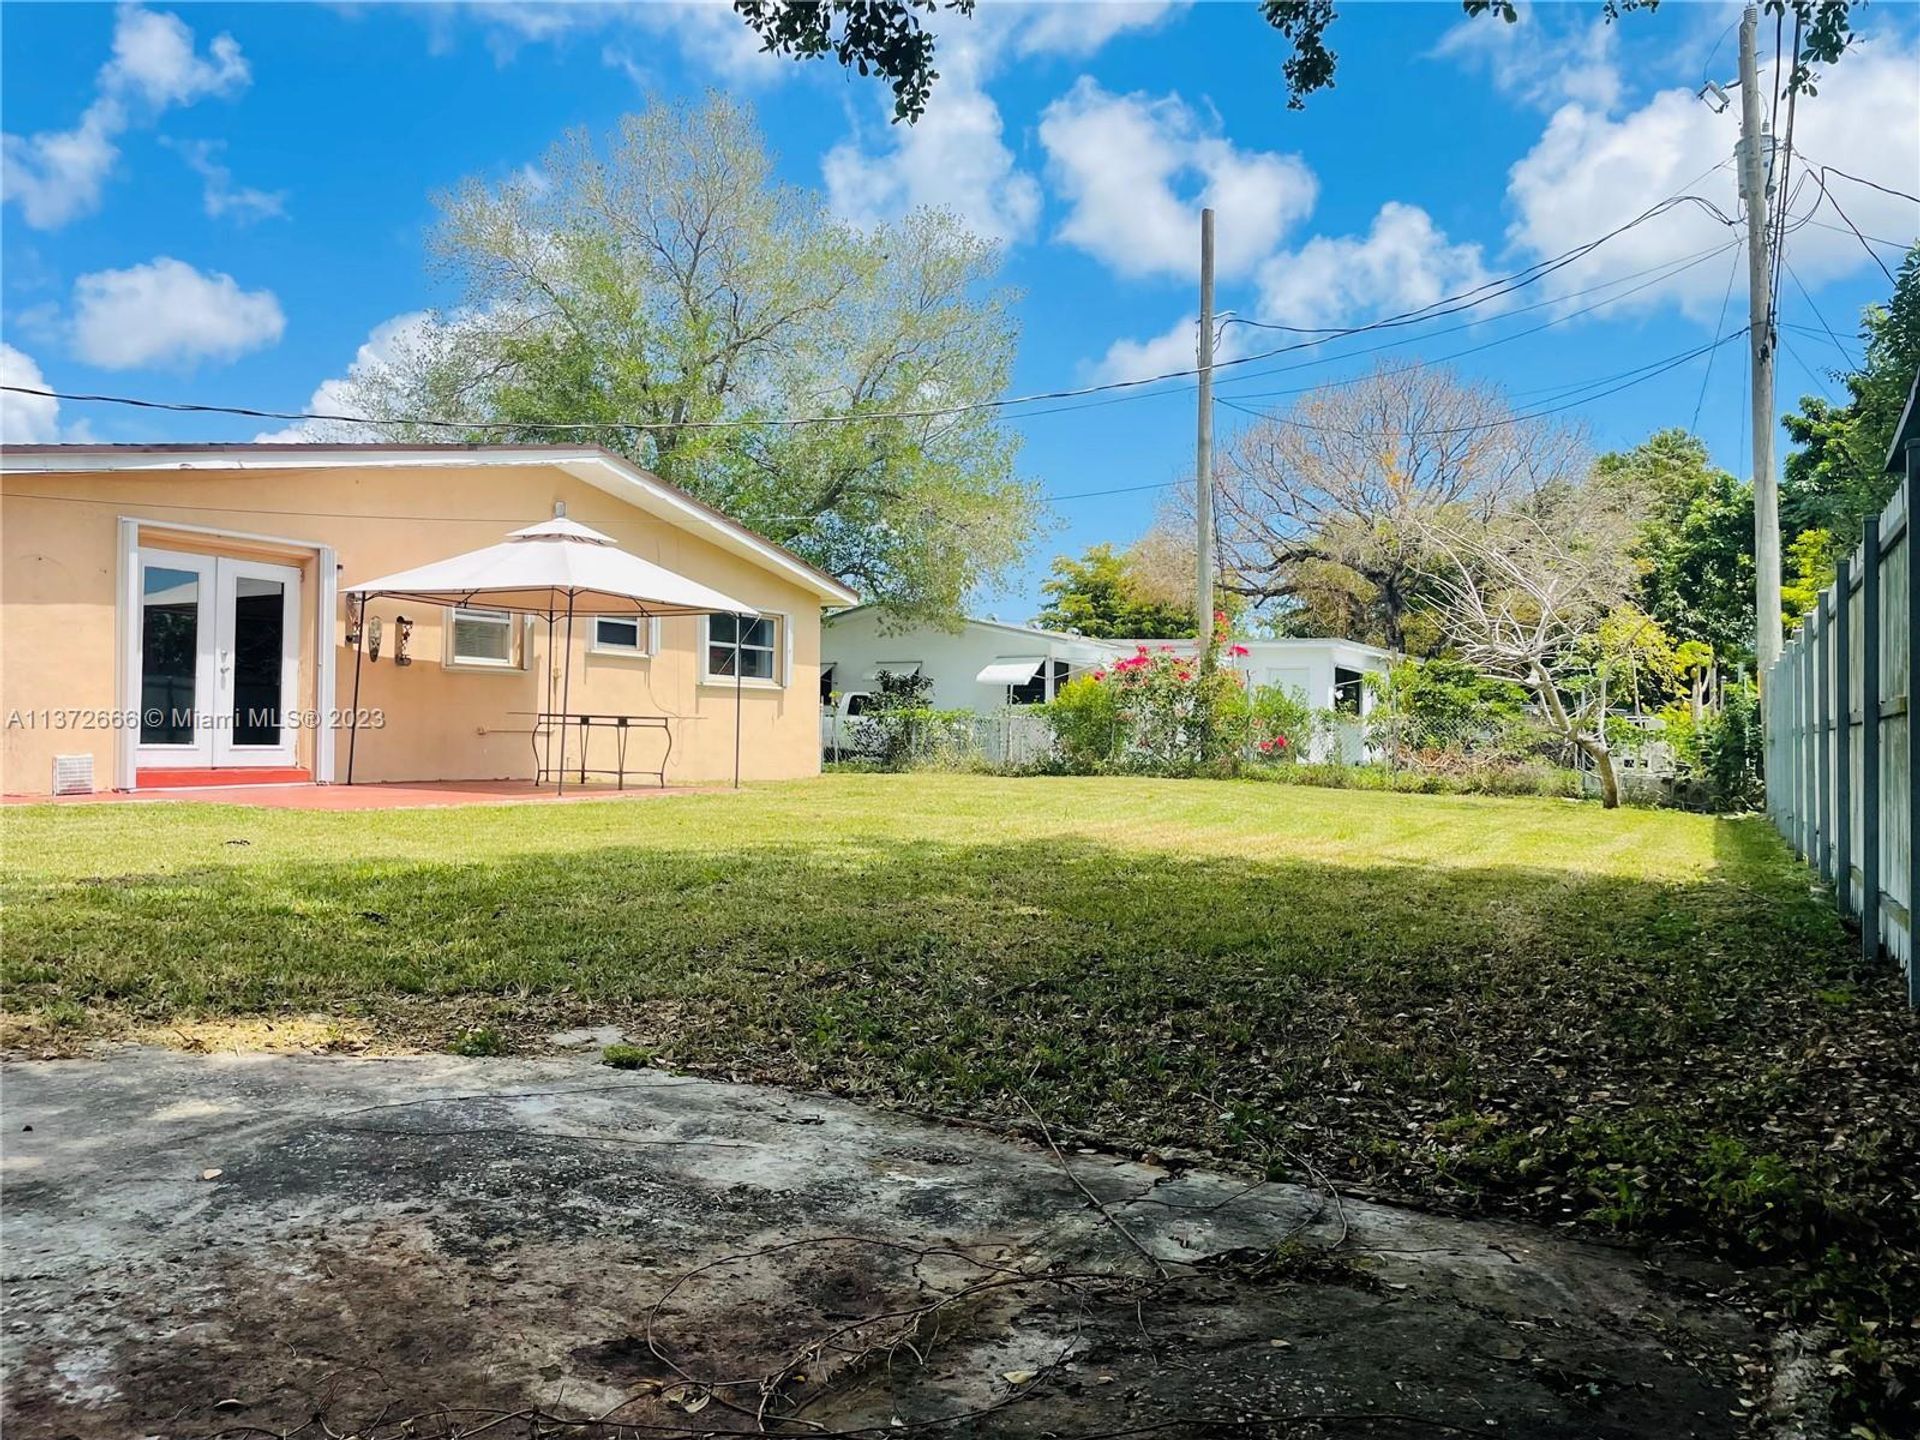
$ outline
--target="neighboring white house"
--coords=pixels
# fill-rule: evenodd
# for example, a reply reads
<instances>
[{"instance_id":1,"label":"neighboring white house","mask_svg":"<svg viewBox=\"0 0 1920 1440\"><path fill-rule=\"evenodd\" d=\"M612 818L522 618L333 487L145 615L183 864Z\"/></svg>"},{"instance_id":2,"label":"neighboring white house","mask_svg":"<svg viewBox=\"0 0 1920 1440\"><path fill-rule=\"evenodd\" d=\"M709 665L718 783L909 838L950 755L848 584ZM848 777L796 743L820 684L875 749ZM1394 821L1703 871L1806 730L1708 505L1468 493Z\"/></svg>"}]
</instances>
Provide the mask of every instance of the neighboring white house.
<instances>
[{"instance_id":1,"label":"neighboring white house","mask_svg":"<svg viewBox=\"0 0 1920 1440\"><path fill-rule=\"evenodd\" d=\"M1136 653L1138 645L1192 653L1195 642L1096 638L981 619L967 619L954 632L927 626L888 632L874 607L862 606L827 615L822 625L821 700L843 716L860 714L883 672L922 675L930 681L931 706L993 715L1015 705L1045 703L1070 679ZM1387 672L1398 656L1378 647L1332 639L1242 640L1247 655L1223 657L1224 663L1247 672L1252 686L1282 686L1313 709L1342 712L1361 719L1371 711L1375 699L1363 677ZM1357 726L1351 738L1333 742L1359 759Z\"/></svg>"},{"instance_id":2,"label":"neighboring white house","mask_svg":"<svg viewBox=\"0 0 1920 1440\"><path fill-rule=\"evenodd\" d=\"M992 713L1011 705L1044 703L1075 674L1098 667L1123 654L1112 642L987 620L967 619L954 631L927 626L888 632L874 606L860 606L830 614L823 622L823 653L820 685L822 703L837 695L843 712L858 714L861 698L878 691L878 673L919 674L931 680L929 702L936 708Z\"/></svg>"}]
</instances>

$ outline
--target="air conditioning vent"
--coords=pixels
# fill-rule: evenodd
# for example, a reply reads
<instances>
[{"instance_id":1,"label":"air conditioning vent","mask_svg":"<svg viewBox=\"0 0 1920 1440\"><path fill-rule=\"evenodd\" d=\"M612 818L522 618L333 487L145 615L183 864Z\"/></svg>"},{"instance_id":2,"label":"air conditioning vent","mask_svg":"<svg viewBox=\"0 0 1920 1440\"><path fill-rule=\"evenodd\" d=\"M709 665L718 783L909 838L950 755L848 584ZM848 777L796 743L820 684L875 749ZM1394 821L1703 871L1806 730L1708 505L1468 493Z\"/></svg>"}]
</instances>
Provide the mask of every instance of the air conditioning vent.
<instances>
[{"instance_id":1,"label":"air conditioning vent","mask_svg":"<svg viewBox=\"0 0 1920 1440\"><path fill-rule=\"evenodd\" d=\"M89 754L59 755L54 758L52 790L53 795L91 794L94 790L93 756Z\"/></svg>"}]
</instances>

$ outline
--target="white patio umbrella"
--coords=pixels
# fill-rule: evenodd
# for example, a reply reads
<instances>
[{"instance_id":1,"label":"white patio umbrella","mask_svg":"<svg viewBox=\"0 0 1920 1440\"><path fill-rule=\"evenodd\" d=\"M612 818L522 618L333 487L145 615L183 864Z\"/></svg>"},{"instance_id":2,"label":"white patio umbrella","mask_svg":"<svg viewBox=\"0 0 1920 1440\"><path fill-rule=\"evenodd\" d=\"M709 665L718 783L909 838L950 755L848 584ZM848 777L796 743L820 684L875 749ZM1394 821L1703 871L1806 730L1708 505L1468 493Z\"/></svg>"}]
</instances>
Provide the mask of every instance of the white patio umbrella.
<instances>
[{"instance_id":1,"label":"white patio umbrella","mask_svg":"<svg viewBox=\"0 0 1920 1440\"><path fill-rule=\"evenodd\" d=\"M573 625L575 615L645 617L728 614L743 621L760 613L746 603L619 549L610 537L561 516L512 533L503 543L346 587L344 592L365 602L375 598L394 598L443 607L470 606L541 616L549 622L549 638L558 619L567 621L561 702L559 792L564 791ZM358 694L363 641L356 639L354 720L350 728L347 784L351 784L358 715ZM741 665L735 652L735 787L740 779Z\"/></svg>"}]
</instances>

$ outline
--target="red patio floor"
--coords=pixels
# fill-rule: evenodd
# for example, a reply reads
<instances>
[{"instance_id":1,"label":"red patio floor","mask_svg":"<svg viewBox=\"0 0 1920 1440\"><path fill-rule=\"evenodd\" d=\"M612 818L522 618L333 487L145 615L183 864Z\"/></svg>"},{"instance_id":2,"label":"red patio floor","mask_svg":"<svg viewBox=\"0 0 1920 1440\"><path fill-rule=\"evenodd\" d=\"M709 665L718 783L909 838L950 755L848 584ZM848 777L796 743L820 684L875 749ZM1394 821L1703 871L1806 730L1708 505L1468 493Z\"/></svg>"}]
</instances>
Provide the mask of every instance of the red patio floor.
<instances>
[{"instance_id":1,"label":"red patio floor","mask_svg":"<svg viewBox=\"0 0 1920 1440\"><path fill-rule=\"evenodd\" d=\"M641 787L620 790L605 785L569 786L564 796L556 795L551 785L537 788L527 781L457 781L339 785L240 785L127 792L107 792L61 797L7 795L0 798L3 804L170 803L198 802L285 809L341 811L579 802L613 799L642 799L727 790L725 785L661 788Z\"/></svg>"}]
</instances>

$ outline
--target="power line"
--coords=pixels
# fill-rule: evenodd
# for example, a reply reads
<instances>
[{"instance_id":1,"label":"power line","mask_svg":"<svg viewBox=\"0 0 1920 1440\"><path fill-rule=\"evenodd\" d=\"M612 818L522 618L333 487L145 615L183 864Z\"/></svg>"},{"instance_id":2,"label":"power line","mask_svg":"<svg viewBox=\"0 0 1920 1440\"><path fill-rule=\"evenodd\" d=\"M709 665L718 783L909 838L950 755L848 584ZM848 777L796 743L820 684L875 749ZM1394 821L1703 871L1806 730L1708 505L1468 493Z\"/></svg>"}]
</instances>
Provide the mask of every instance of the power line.
<instances>
[{"instance_id":1,"label":"power line","mask_svg":"<svg viewBox=\"0 0 1920 1440\"><path fill-rule=\"evenodd\" d=\"M1388 374L1397 374L1477 353L1565 324L1659 284L1739 246L1739 241L1731 241L1674 262L1668 262L1624 275L1588 288L1504 312L1501 319L1556 305L1650 274L1654 278L1605 299L1491 341L1419 362ZM1481 322L1470 322L1324 358L1326 362L1342 361L1475 328ZM1240 399L1270 398L1358 382L1363 376L1345 380L1332 380L1319 385L1282 390L1236 392L1231 398ZM1324 362L1321 358L1238 377L1243 380L1306 369Z\"/></svg>"},{"instance_id":2,"label":"power line","mask_svg":"<svg viewBox=\"0 0 1920 1440\"><path fill-rule=\"evenodd\" d=\"M1414 430L1406 433L1412 438L1417 438L1469 433L1498 428L1563 412L1567 409L1615 394L1713 352L1723 345L1745 334L1747 326L1729 334L1673 356L1609 376L1565 387L1560 398L1599 386L1609 387L1536 410L1469 425ZM1247 415L1311 431L1342 434L1355 438L1364 438L1364 433L1295 420L1287 416L1271 414L1223 400L1225 404Z\"/></svg>"},{"instance_id":3,"label":"power line","mask_svg":"<svg viewBox=\"0 0 1920 1440\"><path fill-rule=\"evenodd\" d=\"M1885 276L1891 284L1897 285L1896 279L1879 254L1835 199L1825 181L1823 168L1815 173L1815 179L1820 188L1824 200L1830 204Z\"/></svg>"},{"instance_id":4,"label":"power line","mask_svg":"<svg viewBox=\"0 0 1920 1440\"><path fill-rule=\"evenodd\" d=\"M1808 289L1800 279L1789 263L1785 264L1786 272L1818 321L1826 336L1840 353L1843 360L1851 364L1851 358L1814 300Z\"/></svg>"},{"instance_id":5,"label":"power line","mask_svg":"<svg viewBox=\"0 0 1920 1440\"><path fill-rule=\"evenodd\" d=\"M1821 174L1832 174L1890 195L1920 205L1920 197L1849 173L1832 166L1820 166Z\"/></svg>"},{"instance_id":6,"label":"power line","mask_svg":"<svg viewBox=\"0 0 1920 1440\"><path fill-rule=\"evenodd\" d=\"M337 413L280 411L256 407L206 404L0 384L0 390L75 403L109 404L174 413L228 415L246 419L366 425L461 432L540 431L569 433L620 430L646 432L806 426L940 418L1033 403L1111 393L1197 376L1198 368L1188 368L1145 377L951 405L887 411L675 422L667 421L516 422L449 420L432 417L373 417ZM1560 255L1423 307L1330 333L1327 338L1342 338L1415 324L1482 305L1535 282L1585 256L1614 238L1686 202L1696 203L1726 220L1708 200L1684 194L1663 200L1629 221ZM1326 341L1313 339L1215 363L1216 371L1318 346Z\"/></svg>"},{"instance_id":7,"label":"power line","mask_svg":"<svg viewBox=\"0 0 1920 1440\"><path fill-rule=\"evenodd\" d=\"M1456 313L1503 297L1579 260L1619 234L1684 203L1693 203L1730 228L1736 222L1711 201L1694 194L1672 195L1623 226L1552 259L1539 262L1512 275L1484 282L1470 290L1432 302L1417 310L1384 320L1366 328L1397 328ZM1357 332L1333 327L1300 327L1236 316L1228 316L1223 323L1296 334L1319 335L1334 338Z\"/></svg>"},{"instance_id":8,"label":"power line","mask_svg":"<svg viewBox=\"0 0 1920 1440\"><path fill-rule=\"evenodd\" d=\"M1683 352L1624 371L1560 387L1555 398L1565 402L1475 425L1411 431L1413 437L1448 435L1498 428L1558 413L1625 390L1710 353L1745 334L1745 326L1716 340ZM1318 426L1235 403L1230 397L1216 397L1216 402L1245 415L1305 429L1362 438L1362 433L1329 426ZM1046 497L1055 502L1147 492L1169 488L1181 481L1166 481L1067 493ZM1596 393L1566 398L1600 386Z\"/></svg>"},{"instance_id":9,"label":"power line","mask_svg":"<svg viewBox=\"0 0 1920 1440\"><path fill-rule=\"evenodd\" d=\"M1780 344L1819 388L1830 402L1833 398L1833 393L1826 376L1817 370L1804 359L1784 335L1777 335Z\"/></svg>"},{"instance_id":10,"label":"power line","mask_svg":"<svg viewBox=\"0 0 1920 1440\"><path fill-rule=\"evenodd\" d=\"M1740 267L1742 257L1738 254L1736 246L1728 247L1736 250L1733 263L1730 267L1721 310L1715 326L1716 339L1724 334L1725 319L1730 303L1731 292ZM1689 427L1692 433L1698 435L1698 422L1708 390L1716 350L1709 353L1695 410Z\"/></svg>"}]
</instances>

